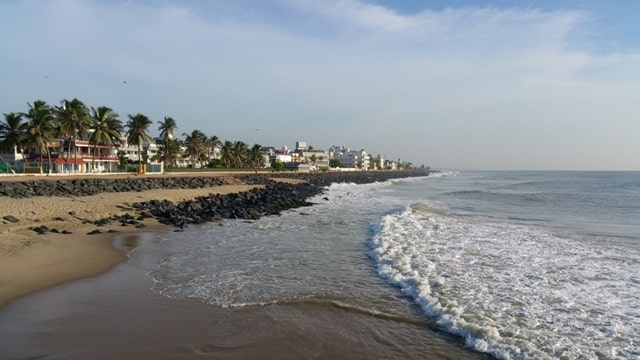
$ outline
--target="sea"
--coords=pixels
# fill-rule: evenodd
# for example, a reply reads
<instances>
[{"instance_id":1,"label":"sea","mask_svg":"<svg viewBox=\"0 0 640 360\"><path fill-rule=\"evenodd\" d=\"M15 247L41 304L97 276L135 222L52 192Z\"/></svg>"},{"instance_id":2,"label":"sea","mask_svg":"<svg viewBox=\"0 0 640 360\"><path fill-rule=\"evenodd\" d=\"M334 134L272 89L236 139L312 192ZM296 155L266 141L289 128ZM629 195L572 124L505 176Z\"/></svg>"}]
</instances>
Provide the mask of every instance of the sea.
<instances>
[{"instance_id":1,"label":"sea","mask_svg":"<svg viewBox=\"0 0 640 360\"><path fill-rule=\"evenodd\" d=\"M324 193L309 200L314 204L255 221L233 220L189 227L183 232L160 234L156 241L139 245L129 253L130 264L143 269L152 282L152 291L165 297L195 299L208 305L232 309L295 305L328 306L350 312L366 314L391 323L419 324L421 331L445 334L461 347L499 359L640 359L640 172L443 171L424 176L360 185L346 183L330 185ZM384 338L402 348L403 340L419 347L403 330L386 330Z\"/></svg>"}]
</instances>

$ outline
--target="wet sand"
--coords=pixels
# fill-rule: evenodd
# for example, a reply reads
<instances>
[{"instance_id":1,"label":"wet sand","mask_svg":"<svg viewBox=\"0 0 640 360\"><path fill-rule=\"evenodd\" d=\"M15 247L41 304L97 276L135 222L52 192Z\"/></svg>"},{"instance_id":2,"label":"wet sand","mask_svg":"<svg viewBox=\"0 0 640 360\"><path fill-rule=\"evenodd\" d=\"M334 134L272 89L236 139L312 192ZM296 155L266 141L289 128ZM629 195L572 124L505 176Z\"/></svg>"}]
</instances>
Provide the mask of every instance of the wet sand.
<instances>
[{"instance_id":1,"label":"wet sand","mask_svg":"<svg viewBox=\"0 0 640 360\"><path fill-rule=\"evenodd\" d=\"M23 298L4 307L0 313L0 357L5 359L44 358L67 359L198 359L204 358L227 359L369 359L373 358L398 359L476 359L485 357L462 349L455 339L433 332L422 324L382 318L325 304L301 303L285 305L257 306L229 309L212 306L188 299L173 299L160 296L151 291L152 282L141 270L123 262L110 271L95 277L67 283ZM122 235L115 241L122 247L134 246L137 240L131 235ZM139 234L151 242L155 235L151 233Z\"/></svg>"},{"instance_id":2,"label":"wet sand","mask_svg":"<svg viewBox=\"0 0 640 360\"><path fill-rule=\"evenodd\" d=\"M145 229L113 225L102 227L103 235L87 235L95 226L83 223L83 219L96 219L128 212L127 205L136 201L167 199L175 202L211 193L227 193L247 190L254 186L235 184L211 188L188 190L156 190L133 193L104 194L88 197L69 198L47 197L24 199L3 199L0 216L13 215L20 219L19 223L4 222L0 228L0 359L44 358L69 359L197 359L201 358L234 359L258 358L267 359L361 359L380 358L425 359L474 359L487 357L463 349L459 339L435 332L422 323L383 318L326 304L303 303L226 309L187 299L171 299L155 294L150 290L152 283L143 270L129 265L125 254L140 241L152 241L159 234L174 231L147 219ZM27 228L36 224L72 231L72 235L52 234L38 235ZM114 234L105 233L110 229L120 231Z\"/></svg>"},{"instance_id":3,"label":"wet sand","mask_svg":"<svg viewBox=\"0 0 640 360\"><path fill-rule=\"evenodd\" d=\"M162 228L155 220L146 220L144 230L129 226L125 228L116 224L100 227L102 234L86 235L98 227L84 222L88 220L96 220L115 215L134 214L133 210L129 207L131 203L156 199L166 199L175 203L185 200L214 193L223 194L245 191L257 186L253 185L234 184L208 188L192 189L167 189L125 193L104 193L99 195L78 197L35 197L23 199L16 199L1 197L0 217L11 215L20 220L16 223L5 221L0 222L0 308L9 301L38 290L69 281L95 275L107 270L124 260L122 252L115 250L111 244L114 234L108 234L108 230L132 233ZM28 229L31 227L42 225L62 231L66 230L73 234L62 234L50 233L40 235Z\"/></svg>"}]
</instances>

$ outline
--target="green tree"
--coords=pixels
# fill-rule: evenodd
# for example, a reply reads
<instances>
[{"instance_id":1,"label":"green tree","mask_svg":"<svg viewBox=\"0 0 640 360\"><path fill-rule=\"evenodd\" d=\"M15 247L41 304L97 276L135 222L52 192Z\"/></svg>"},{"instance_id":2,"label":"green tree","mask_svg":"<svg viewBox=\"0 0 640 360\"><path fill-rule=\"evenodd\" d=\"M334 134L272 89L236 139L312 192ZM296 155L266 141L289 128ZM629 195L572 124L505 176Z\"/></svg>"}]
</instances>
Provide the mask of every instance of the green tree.
<instances>
[{"instance_id":1,"label":"green tree","mask_svg":"<svg viewBox=\"0 0 640 360\"><path fill-rule=\"evenodd\" d=\"M93 146L92 167L92 171L94 170L96 153L98 145L102 145L107 146L110 150L115 146L120 144L120 140L121 134L124 129L118 114L114 112L111 108L104 106L96 108L91 107L91 117L93 121L94 132L90 135L89 144Z\"/></svg>"},{"instance_id":2,"label":"green tree","mask_svg":"<svg viewBox=\"0 0 640 360\"><path fill-rule=\"evenodd\" d=\"M229 168L234 160L233 148L234 146L233 142L230 141L226 139L221 148L221 154L220 161L223 166L224 167Z\"/></svg>"},{"instance_id":3,"label":"green tree","mask_svg":"<svg viewBox=\"0 0 640 360\"><path fill-rule=\"evenodd\" d=\"M330 167L335 168L339 168L344 167L344 164L338 159L330 159L329 161Z\"/></svg>"},{"instance_id":4,"label":"green tree","mask_svg":"<svg viewBox=\"0 0 640 360\"><path fill-rule=\"evenodd\" d=\"M167 147L169 140L175 140L174 132L177 128L177 124L175 120L171 117L165 116L163 121L158 121L159 126L158 130L160 131L160 138L162 138L163 146ZM164 157L161 157L165 167L167 165L168 160L167 155L171 152L163 151ZM165 150L169 150L168 146Z\"/></svg>"},{"instance_id":5,"label":"green tree","mask_svg":"<svg viewBox=\"0 0 640 360\"><path fill-rule=\"evenodd\" d=\"M4 121L0 125L0 152L9 153L13 153L16 147L21 149L21 142L23 141L27 129L26 124L22 119L22 113L4 113Z\"/></svg>"},{"instance_id":6,"label":"green tree","mask_svg":"<svg viewBox=\"0 0 640 360\"><path fill-rule=\"evenodd\" d=\"M262 146L258 144L254 144L248 151L247 161L250 163L251 167L257 170L259 168L260 164L263 160L262 150Z\"/></svg>"},{"instance_id":7,"label":"green tree","mask_svg":"<svg viewBox=\"0 0 640 360\"><path fill-rule=\"evenodd\" d=\"M35 100L32 104L28 104L29 110L21 115L27 120L26 126L27 128L25 139L23 145L29 150L33 150L38 152L42 163L42 156L46 153L48 160L48 173L52 174L52 164L51 155L49 149L49 143L53 140L57 130L54 114L50 106L44 100Z\"/></svg>"},{"instance_id":8,"label":"green tree","mask_svg":"<svg viewBox=\"0 0 640 360\"><path fill-rule=\"evenodd\" d=\"M207 143L209 148L210 156L208 157L214 157L216 153L216 149L220 149L222 147L222 143L220 139L216 136L214 135L209 138Z\"/></svg>"},{"instance_id":9,"label":"green tree","mask_svg":"<svg viewBox=\"0 0 640 360\"><path fill-rule=\"evenodd\" d=\"M160 131L160 137L165 141L171 139L175 139L174 131L177 129L177 124L175 120L171 117L165 116L163 121L158 121L159 126L158 130Z\"/></svg>"},{"instance_id":10,"label":"green tree","mask_svg":"<svg viewBox=\"0 0 640 360\"><path fill-rule=\"evenodd\" d=\"M172 167L176 166L181 152L181 147L180 142L176 139L168 139L160 146L159 151L159 158L165 162L165 166L169 166Z\"/></svg>"},{"instance_id":11,"label":"green tree","mask_svg":"<svg viewBox=\"0 0 640 360\"><path fill-rule=\"evenodd\" d=\"M89 110L82 101L75 98L69 101L65 99L60 102L60 106L56 106L54 110L59 126L60 134L66 137L68 145L67 148L66 164L68 165L68 160L72 145L74 149L74 169L77 170L78 148L76 142L79 138L87 136L89 130L92 126L91 116Z\"/></svg>"},{"instance_id":12,"label":"green tree","mask_svg":"<svg viewBox=\"0 0 640 360\"><path fill-rule=\"evenodd\" d=\"M277 171L280 171L284 169L284 163L281 161L277 159L276 159L271 162L271 168Z\"/></svg>"},{"instance_id":13,"label":"green tree","mask_svg":"<svg viewBox=\"0 0 640 360\"><path fill-rule=\"evenodd\" d=\"M25 159L21 144L25 137L26 129L27 129L26 124L22 120L22 114L11 112L13 113L4 114L4 121L0 125L0 153L14 153L17 147L21 153L23 158L23 160ZM4 159L2 159L3 163Z\"/></svg>"},{"instance_id":14,"label":"green tree","mask_svg":"<svg viewBox=\"0 0 640 360\"><path fill-rule=\"evenodd\" d=\"M207 146L208 138L202 131L198 130L194 130L189 134L183 134L185 137L185 156L187 156L191 162L194 167L196 162L202 163L208 152L208 148Z\"/></svg>"},{"instance_id":15,"label":"green tree","mask_svg":"<svg viewBox=\"0 0 640 360\"><path fill-rule=\"evenodd\" d=\"M149 142L153 140L147 132L149 127L153 122L146 116L139 113L135 115L128 114L129 119L126 125L127 129L127 143L131 145L135 145L138 151L139 165L139 172L144 173L142 165L142 147L143 143Z\"/></svg>"},{"instance_id":16,"label":"green tree","mask_svg":"<svg viewBox=\"0 0 640 360\"><path fill-rule=\"evenodd\" d=\"M232 149L234 167L238 168L242 168L246 159L247 159L248 148L247 144L241 141L235 141L233 144L233 151Z\"/></svg>"}]
</instances>

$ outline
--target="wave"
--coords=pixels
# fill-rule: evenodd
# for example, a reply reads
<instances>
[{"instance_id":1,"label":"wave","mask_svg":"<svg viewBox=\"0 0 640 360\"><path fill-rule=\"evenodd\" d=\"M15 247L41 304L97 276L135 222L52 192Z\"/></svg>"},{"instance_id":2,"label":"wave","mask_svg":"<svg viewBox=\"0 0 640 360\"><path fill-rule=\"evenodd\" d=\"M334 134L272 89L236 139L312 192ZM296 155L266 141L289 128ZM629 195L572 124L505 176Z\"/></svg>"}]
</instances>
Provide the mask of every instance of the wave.
<instances>
[{"instance_id":1,"label":"wave","mask_svg":"<svg viewBox=\"0 0 640 360\"><path fill-rule=\"evenodd\" d=\"M469 347L502 359L596 358L601 357L622 359L637 356L640 350L633 340L640 336L640 309L632 305L640 302L639 278L629 267L637 264L636 255L628 256L613 249L602 248L596 249L579 242L557 237L541 229L502 223L474 222L474 219L460 218L441 213L413 210L426 205L413 206L382 216L370 241L370 255L380 276L408 296L441 328L449 333L463 337Z\"/></svg>"}]
</instances>

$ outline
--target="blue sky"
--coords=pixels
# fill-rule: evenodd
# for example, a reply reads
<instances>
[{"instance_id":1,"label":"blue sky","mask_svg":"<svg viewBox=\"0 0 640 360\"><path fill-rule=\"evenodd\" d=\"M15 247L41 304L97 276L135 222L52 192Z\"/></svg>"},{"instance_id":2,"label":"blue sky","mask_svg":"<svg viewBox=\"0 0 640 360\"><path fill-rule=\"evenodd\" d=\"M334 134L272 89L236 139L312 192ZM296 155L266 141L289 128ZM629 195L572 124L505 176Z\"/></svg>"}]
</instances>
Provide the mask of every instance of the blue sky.
<instances>
[{"instance_id":1,"label":"blue sky","mask_svg":"<svg viewBox=\"0 0 640 360\"><path fill-rule=\"evenodd\" d=\"M76 97L91 106L110 106L126 120L127 114L143 113L156 122L169 115L178 121L178 134L198 129L221 138L291 148L298 139L320 148L343 145L391 158L447 169L539 169L640 170L640 24L640 1L610 1L405 1L309 0L74 1L70 0L32 1L0 0L0 109L2 113L26 111L28 102L41 99L53 104Z\"/></svg>"}]
</instances>

